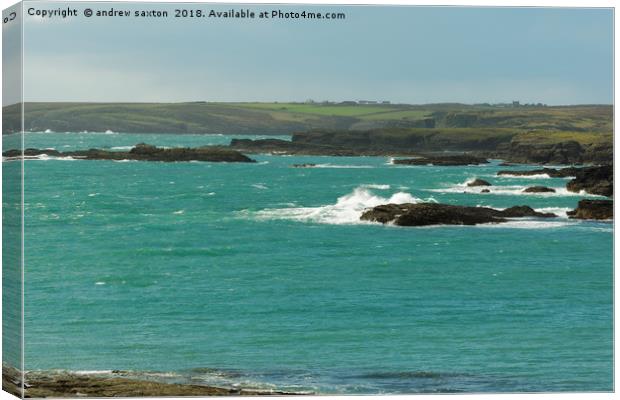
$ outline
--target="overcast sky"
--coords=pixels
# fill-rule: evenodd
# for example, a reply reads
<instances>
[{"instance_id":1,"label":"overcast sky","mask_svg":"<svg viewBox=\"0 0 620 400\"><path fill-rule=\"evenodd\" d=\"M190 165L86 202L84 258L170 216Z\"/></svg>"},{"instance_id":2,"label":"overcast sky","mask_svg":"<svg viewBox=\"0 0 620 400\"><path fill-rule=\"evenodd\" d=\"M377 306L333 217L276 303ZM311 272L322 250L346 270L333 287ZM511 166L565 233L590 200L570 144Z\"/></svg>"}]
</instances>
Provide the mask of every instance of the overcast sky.
<instances>
[{"instance_id":1,"label":"overcast sky","mask_svg":"<svg viewBox=\"0 0 620 400\"><path fill-rule=\"evenodd\" d=\"M79 10L80 17L62 20L25 16L24 95L26 101L111 101L134 102L223 101L253 101L354 100L365 99L412 103L447 102L503 102L515 100L553 104L613 103L613 18L611 9L456 8L349 6L246 6L257 12L274 9L345 12L347 19L336 21L231 20L197 19L86 18L81 15L85 8L134 10L154 8L140 3L69 3ZM66 7L67 3L29 3L25 7L45 8ZM226 10L231 7L202 4L191 8ZM160 5L155 8L172 12L182 4Z\"/></svg>"}]
</instances>

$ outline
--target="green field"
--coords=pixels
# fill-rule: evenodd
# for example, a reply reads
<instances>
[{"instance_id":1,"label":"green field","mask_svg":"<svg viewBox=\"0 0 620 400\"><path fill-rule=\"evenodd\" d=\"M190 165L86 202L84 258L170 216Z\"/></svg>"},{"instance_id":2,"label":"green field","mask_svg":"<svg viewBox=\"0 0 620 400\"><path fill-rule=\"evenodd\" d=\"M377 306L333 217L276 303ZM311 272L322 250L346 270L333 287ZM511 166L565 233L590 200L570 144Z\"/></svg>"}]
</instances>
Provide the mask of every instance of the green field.
<instances>
[{"instance_id":1,"label":"green field","mask_svg":"<svg viewBox=\"0 0 620 400\"><path fill-rule=\"evenodd\" d=\"M478 106L452 103L420 105L382 104L365 105L305 103L218 103L195 102L189 103L25 103L25 130L30 131L44 131L48 129L58 132L95 131L107 131L139 133L290 134L311 131L382 131L400 135L408 129L430 129L425 135L458 139L459 134L472 139L487 140L490 136L502 141L509 135L531 135L531 139L549 142L560 140L592 141L609 139L613 129L613 106L519 107ZM3 108L3 133L9 133L19 129L21 115L16 105Z\"/></svg>"}]
</instances>

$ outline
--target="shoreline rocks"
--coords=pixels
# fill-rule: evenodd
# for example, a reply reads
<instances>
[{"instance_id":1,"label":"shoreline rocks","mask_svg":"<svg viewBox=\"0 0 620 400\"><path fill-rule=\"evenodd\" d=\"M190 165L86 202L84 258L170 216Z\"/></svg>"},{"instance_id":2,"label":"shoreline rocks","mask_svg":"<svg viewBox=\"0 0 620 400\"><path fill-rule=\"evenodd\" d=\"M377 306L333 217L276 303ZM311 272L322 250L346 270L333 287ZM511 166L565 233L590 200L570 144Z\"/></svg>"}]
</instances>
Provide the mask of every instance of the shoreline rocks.
<instances>
[{"instance_id":1,"label":"shoreline rocks","mask_svg":"<svg viewBox=\"0 0 620 400\"><path fill-rule=\"evenodd\" d=\"M522 191L525 193L555 193L556 191L555 189L546 187L544 186L531 186L533 187L528 187Z\"/></svg>"},{"instance_id":2,"label":"shoreline rocks","mask_svg":"<svg viewBox=\"0 0 620 400\"><path fill-rule=\"evenodd\" d=\"M497 173L498 176L505 175L520 176L547 175L552 178L574 177L582 168L572 167L557 169L553 168L546 168L531 170L522 171L506 170L502 170Z\"/></svg>"},{"instance_id":3,"label":"shoreline rocks","mask_svg":"<svg viewBox=\"0 0 620 400\"><path fill-rule=\"evenodd\" d=\"M476 165L489 163L488 159L480 157L462 154L464 155L429 156L410 159L399 159L393 160L393 164L402 165L415 165L452 166L457 166Z\"/></svg>"},{"instance_id":4,"label":"shoreline rocks","mask_svg":"<svg viewBox=\"0 0 620 400\"><path fill-rule=\"evenodd\" d=\"M296 393L277 391L216 387L191 384L174 383L128 378L120 371L109 374L81 374L59 371L34 371L25 373L24 397L42 398L51 397L55 398L78 397L163 397L172 396L176 397L187 396L252 396L275 395L303 395L307 393ZM17 369L3 365L3 389L14 395L21 397L21 374Z\"/></svg>"},{"instance_id":5,"label":"shoreline rocks","mask_svg":"<svg viewBox=\"0 0 620 400\"><path fill-rule=\"evenodd\" d=\"M407 203L403 204L389 204L376 206L364 212L360 219L366 221L385 223L392 223L399 226L457 225L473 225L487 223L497 223L508 222L507 218L533 217L544 218L554 218L555 214L537 212L528 206L516 206L501 210L483 207L460 206L435 203Z\"/></svg>"},{"instance_id":6,"label":"shoreline rocks","mask_svg":"<svg viewBox=\"0 0 620 400\"><path fill-rule=\"evenodd\" d=\"M195 148L174 148L166 149L142 143L140 143L127 152L120 152L98 149L94 149L64 152L48 149L25 149L24 156L28 157L44 155L55 157L70 157L89 160L125 160L170 162L195 161L222 162L239 162L254 163L256 161L246 156L238 151L220 147L210 146L206 146ZM3 153L3 157L21 157L19 150L10 150Z\"/></svg>"},{"instance_id":7,"label":"shoreline rocks","mask_svg":"<svg viewBox=\"0 0 620 400\"><path fill-rule=\"evenodd\" d=\"M582 189L583 190L591 194L600 195L609 197L613 195L613 165L603 165L605 166L587 167L577 171L575 178L568 182L566 187L570 191L579 193Z\"/></svg>"},{"instance_id":8,"label":"shoreline rocks","mask_svg":"<svg viewBox=\"0 0 620 400\"><path fill-rule=\"evenodd\" d=\"M613 219L613 200L595 200L583 199L585 200L580 200L576 209L571 211L567 211L567 215L572 219L587 219L600 220Z\"/></svg>"}]
</instances>

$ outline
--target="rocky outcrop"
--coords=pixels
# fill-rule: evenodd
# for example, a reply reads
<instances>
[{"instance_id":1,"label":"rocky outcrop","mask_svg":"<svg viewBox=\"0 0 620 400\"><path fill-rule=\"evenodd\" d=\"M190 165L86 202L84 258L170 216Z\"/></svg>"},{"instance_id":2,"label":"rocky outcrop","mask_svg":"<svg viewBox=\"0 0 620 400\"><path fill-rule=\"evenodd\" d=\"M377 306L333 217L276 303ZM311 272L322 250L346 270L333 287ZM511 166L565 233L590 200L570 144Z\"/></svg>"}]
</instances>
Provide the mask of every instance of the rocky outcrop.
<instances>
[{"instance_id":1,"label":"rocky outcrop","mask_svg":"<svg viewBox=\"0 0 620 400\"><path fill-rule=\"evenodd\" d=\"M465 154L463 155L430 156L410 159L397 159L393 161L394 164L405 165L422 165L445 166L457 166L476 165L488 163L490 162L485 158Z\"/></svg>"},{"instance_id":2,"label":"rocky outcrop","mask_svg":"<svg viewBox=\"0 0 620 400\"><path fill-rule=\"evenodd\" d=\"M484 207L477 207L450 205L434 203L421 203L415 204L407 203L405 204L390 204L378 206L364 212L360 218L366 221L379 222L384 224L391 223L401 226L453 225L473 225L487 223L499 223L506 222L508 218L531 217L549 218L557 216L551 213L540 213L527 206L516 206L504 210L500 210Z\"/></svg>"},{"instance_id":3,"label":"rocky outcrop","mask_svg":"<svg viewBox=\"0 0 620 400\"><path fill-rule=\"evenodd\" d=\"M160 148L142 143L137 145L128 152L122 152L94 149L66 152L59 152L55 150L45 149L27 149L23 152L25 156L35 156L46 155L54 157L70 157L89 160L121 160L154 161L168 162L189 161L230 162L256 162L256 161L235 150L212 146L207 146L195 148L174 148L168 149ZM4 157L17 157L22 156L18 150L10 150L3 153Z\"/></svg>"},{"instance_id":4,"label":"rocky outcrop","mask_svg":"<svg viewBox=\"0 0 620 400\"><path fill-rule=\"evenodd\" d=\"M609 197L613 195L613 165L604 165L606 166L588 167L579 170L574 179L573 179L567 183L567 190L574 192L579 192L583 190L588 193L598 195L607 196Z\"/></svg>"},{"instance_id":5,"label":"rocky outcrop","mask_svg":"<svg viewBox=\"0 0 620 400\"><path fill-rule=\"evenodd\" d=\"M236 388L227 388L190 384L171 383L137 379L128 376L122 371L115 371L108 373L77 374L59 371L32 371L25 373L24 397L34 398L101 397L165 397L172 396L176 397L187 396L220 396L295 395L304 393L295 393L265 390L248 390ZM3 389L21 398L21 373L14 368L3 365Z\"/></svg>"},{"instance_id":6,"label":"rocky outcrop","mask_svg":"<svg viewBox=\"0 0 620 400\"><path fill-rule=\"evenodd\" d=\"M523 190L523 192L528 193L552 193L556 192L555 189L546 187L544 186L533 186L527 188Z\"/></svg>"},{"instance_id":7,"label":"rocky outcrop","mask_svg":"<svg viewBox=\"0 0 620 400\"><path fill-rule=\"evenodd\" d=\"M571 167L567 168L556 169L554 168L546 168L531 170L524 171L502 170L496 173L499 175L524 176L543 175L547 175L552 178L573 177L577 175L577 172L583 168Z\"/></svg>"},{"instance_id":8,"label":"rocky outcrop","mask_svg":"<svg viewBox=\"0 0 620 400\"><path fill-rule=\"evenodd\" d=\"M515 139L508 145L500 145L497 150L498 152L497 156L511 162L522 163L555 164L608 163L613 162L613 143L596 143L592 144L580 143L575 140L569 140L552 143L545 143L541 141L523 141Z\"/></svg>"},{"instance_id":9,"label":"rocky outcrop","mask_svg":"<svg viewBox=\"0 0 620 400\"><path fill-rule=\"evenodd\" d=\"M512 141L508 149L508 154L506 158L509 162L550 164L571 164L584 162L584 157L585 149L576 141L568 141L550 144Z\"/></svg>"},{"instance_id":10,"label":"rocky outcrop","mask_svg":"<svg viewBox=\"0 0 620 400\"><path fill-rule=\"evenodd\" d=\"M591 200L585 199L579 201L577 208L575 210L567 212L568 218L581 219L594 219L598 220L613 219L613 200Z\"/></svg>"},{"instance_id":11,"label":"rocky outcrop","mask_svg":"<svg viewBox=\"0 0 620 400\"><path fill-rule=\"evenodd\" d=\"M476 179L472 181L467 183L468 188L469 187L484 186L491 186L491 182L490 184L488 181L480 179Z\"/></svg>"}]
</instances>

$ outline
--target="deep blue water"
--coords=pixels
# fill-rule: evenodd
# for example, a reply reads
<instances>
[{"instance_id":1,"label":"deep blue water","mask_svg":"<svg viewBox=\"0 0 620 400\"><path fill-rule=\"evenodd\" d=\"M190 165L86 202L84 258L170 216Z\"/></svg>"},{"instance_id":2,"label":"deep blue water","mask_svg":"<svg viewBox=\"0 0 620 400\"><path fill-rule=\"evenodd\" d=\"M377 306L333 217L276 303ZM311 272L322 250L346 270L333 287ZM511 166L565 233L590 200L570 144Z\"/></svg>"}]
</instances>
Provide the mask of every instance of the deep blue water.
<instances>
[{"instance_id":1,"label":"deep blue water","mask_svg":"<svg viewBox=\"0 0 620 400\"><path fill-rule=\"evenodd\" d=\"M27 160L25 169L26 233L25 337L26 369L124 370L172 381L316 391L322 393L401 393L447 391L488 392L541 391L612 391L612 223L567 220L566 214L583 196L564 190L566 179L497 177L498 161L483 167L407 167L391 165L386 157L296 157L253 155L258 164L121 162L73 160ZM358 222L362 209L378 204L421 200L501 208L525 204L560 214L554 221L534 219L471 227L405 228ZM142 142L165 146L226 144L231 136L28 133L25 147L53 147L59 150L96 147L121 148ZM468 188L464 182L476 177L491 181L493 194L479 194L480 188ZM538 184L558 188L555 194L522 194L523 187ZM294 163L316 163L320 168L290 168Z\"/></svg>"}]
</instances>

